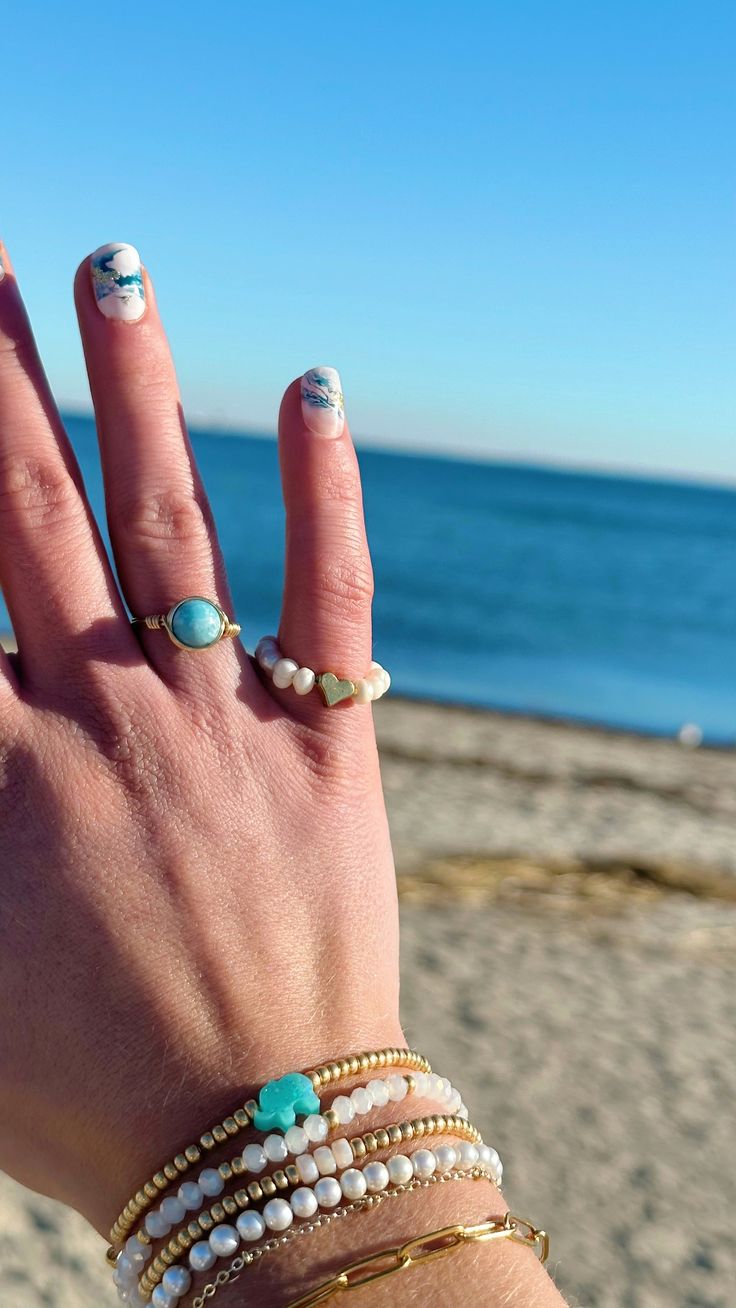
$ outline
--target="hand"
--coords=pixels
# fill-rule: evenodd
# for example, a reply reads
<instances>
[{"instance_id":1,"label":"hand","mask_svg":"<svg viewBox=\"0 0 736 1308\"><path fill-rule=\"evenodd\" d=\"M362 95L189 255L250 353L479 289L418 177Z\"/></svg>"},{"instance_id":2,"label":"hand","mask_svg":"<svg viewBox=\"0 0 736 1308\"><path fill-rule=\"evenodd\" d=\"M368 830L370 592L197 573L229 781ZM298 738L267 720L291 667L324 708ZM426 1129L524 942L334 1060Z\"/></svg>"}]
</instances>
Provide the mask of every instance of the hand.
<instances>
[{"instance_id":1,"label":"hand","mask_svg":"<svg viewBox=\"0 0 736 1308\"><path fill-rule=\"evenodd\" d=\"M119 583L113 575L37 354L10 261L3 249L0 288L0 579L20 648L16 659L0 655L0 995L0 1166L25 1184L72 1204L104 1232L127 1197L162 1160L265 1078L356 1049L399 1043L397 917L392 863L369 707L349 703L327 710L316 690L303 698L264 679L237 640L201 652L178 650L163 631L132 629L127 616L162 613L185 595L209 595L243 623L248 643L256 643L246 613L234 615L214 526L185 431L176 380L149 277L130 262L124 278L105 276L110 262L84 260L76 278L76 303L100 439L108 522ZM348 430L330 413L307 426L297 380L285 392L278 425L287 519L286 577L280 636L283 652L314 669L360 676L371 663L371 569L364 530L358 469ZM243 531L248 533L248 492L243 488Z\"/></svg>"}]
</instances>

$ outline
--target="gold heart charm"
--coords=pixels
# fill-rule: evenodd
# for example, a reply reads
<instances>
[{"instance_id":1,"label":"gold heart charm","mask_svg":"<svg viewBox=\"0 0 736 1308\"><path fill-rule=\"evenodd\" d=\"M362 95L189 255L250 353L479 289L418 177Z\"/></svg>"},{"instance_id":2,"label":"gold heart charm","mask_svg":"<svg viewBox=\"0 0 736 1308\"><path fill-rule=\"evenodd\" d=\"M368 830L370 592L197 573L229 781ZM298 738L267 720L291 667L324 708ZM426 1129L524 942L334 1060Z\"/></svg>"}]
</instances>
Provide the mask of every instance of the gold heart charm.
<instances>
[{"instance_id":1,"label":"gold heart charm","mask_svg":"<svg viewBox=\"0 0 736 1308\"><path fill-rule=\"evenodd\" d=\"M327 706L332 706L353 696L355 692L355 686L353 682L347 679L339 679L332 671L318 675L317 681Z\"/></svg>"}]
</instances>

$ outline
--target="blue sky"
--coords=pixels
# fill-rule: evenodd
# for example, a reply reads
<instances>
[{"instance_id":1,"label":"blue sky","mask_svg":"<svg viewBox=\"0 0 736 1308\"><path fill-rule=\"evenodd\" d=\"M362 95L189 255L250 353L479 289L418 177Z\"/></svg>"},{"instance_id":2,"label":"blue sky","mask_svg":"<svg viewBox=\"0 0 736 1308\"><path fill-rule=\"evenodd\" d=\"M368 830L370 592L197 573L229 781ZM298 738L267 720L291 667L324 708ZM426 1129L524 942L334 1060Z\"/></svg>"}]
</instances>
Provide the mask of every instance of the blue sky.
<instances>
[{"instance_id":1,"label":"blue sky","mask_svg":"<svg viewBox=\"0 0 736 1308\"><path fill-rule=\"evenodd\" d=\"M283 385L311 364L339 366L354 432L367 441L516 457L736 477L736 255L735 250L736 6L716 0L591 3L423 4L129 4L106 11L86 2L8 6L4 16L2 193L0 228L14 256L56 394L69 405L89 404L71 304L71 279L78 259L104 241L136 243L156 282L190 417L272 430Z\"/></svg>"}]
</instances>

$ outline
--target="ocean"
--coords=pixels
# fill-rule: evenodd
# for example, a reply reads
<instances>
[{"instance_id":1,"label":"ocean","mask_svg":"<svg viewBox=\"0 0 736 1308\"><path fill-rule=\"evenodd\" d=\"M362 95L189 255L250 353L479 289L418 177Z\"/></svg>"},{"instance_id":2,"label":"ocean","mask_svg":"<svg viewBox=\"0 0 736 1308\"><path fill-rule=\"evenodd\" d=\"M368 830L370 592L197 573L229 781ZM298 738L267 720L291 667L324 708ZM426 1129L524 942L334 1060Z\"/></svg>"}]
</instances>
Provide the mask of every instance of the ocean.
<instances>
[{"instance_id":1,"label":"ocean","mask_svg":"<svg viewBox=\"0 0 736 1308\"><path fill-rule=\"evenodd\" d=\"M395 691L404 695L584 721L648 733L673 735L687 722L700 728L707 743L736 744L736 489L679 482L574 472L362 449L360 456L376 580L374 655L391 670ZM250 649L260 635L277 628L282 574L283 518L275 442L268 438L194 431L193 442L217 519L239 619ZM96 512L102 521L102 492L92 420L73 416L67 423Z\"/></svg>"}]
</instances>

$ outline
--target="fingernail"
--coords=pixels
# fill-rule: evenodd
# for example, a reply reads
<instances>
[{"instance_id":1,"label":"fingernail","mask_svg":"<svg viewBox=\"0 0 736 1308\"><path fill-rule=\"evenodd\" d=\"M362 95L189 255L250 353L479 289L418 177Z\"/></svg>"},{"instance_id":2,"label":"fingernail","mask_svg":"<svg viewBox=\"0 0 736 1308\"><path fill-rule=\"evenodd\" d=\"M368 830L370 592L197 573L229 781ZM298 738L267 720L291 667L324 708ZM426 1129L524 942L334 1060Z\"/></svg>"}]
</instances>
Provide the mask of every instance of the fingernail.
<instances>
[{"instance_id":1,"label":"fingernail","mask_svg":"<svg viewBox=\"0 0 736 1308\"><path fill-rule=\"evenodd\" d=\"M337 371L330 367L318 367L308 371L302 378L301 393L303 419L307 427L316 434L329 437L337 437L342 433L344 422L344 399L339 375Z\"/></svg>"},{"instance_id":2,"label":"fingernail","mask_svg":"<svg viewBox=\"0 0 736 1308\"><path fill-rule=\"evenodd\" d=\"M141 272L140 258L135 248L123 243L114 243L100 247L90 258L92 282L98 308L106 317L129 321L135 321L143 315L145 308L145 294Z\"/></svg>"}]
</instances>

